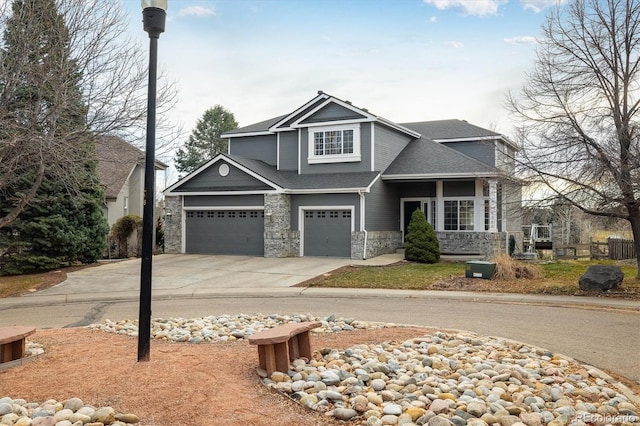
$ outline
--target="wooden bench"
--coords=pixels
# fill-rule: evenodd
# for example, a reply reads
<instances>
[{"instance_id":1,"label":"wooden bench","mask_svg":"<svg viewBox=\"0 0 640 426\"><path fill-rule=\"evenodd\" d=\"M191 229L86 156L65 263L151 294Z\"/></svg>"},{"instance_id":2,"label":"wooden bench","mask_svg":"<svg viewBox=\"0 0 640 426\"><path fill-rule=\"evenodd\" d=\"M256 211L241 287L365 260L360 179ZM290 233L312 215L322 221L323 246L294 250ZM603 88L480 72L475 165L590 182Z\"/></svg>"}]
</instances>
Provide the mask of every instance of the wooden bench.
<instances>
[{"instance_id":1,"label":"wooden bench","mask_svg":"<svg viewBox=\"0 0 640 426\"><path fill-rule=\"evenodd\" d=\"M275 371L286 372L289 368L290 361L303 357L311 359L311 349L309 331L321 326L321 322L317 321L311 322L289 323L270 329L259 332L249 337L249 343L258 346L259 366L266 371L269 376Z\"/></svg>"},{"instance_id":2,"label":"wooden bench","mask_svg":"<svg viewBox=\"0 0 640 426\"><path fill-rule=\"evenodd\" d=\"M22 358L25 356L25 341L26 337L34 333L35 333L35 328L26 326L8 326L6 327L0 327L0 363L4 363Z\"/></svg>"}]
</instances>

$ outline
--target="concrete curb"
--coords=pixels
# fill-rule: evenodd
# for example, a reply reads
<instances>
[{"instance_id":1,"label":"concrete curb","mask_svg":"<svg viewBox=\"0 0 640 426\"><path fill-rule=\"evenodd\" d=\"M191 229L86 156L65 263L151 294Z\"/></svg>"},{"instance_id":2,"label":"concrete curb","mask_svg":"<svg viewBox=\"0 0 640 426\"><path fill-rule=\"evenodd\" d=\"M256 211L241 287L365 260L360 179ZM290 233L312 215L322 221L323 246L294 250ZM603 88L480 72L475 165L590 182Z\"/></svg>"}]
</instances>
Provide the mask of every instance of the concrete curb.
<instances>
[{"instance_id":1,"label":"concrete curb","mask_svg":"<svg viewBox=\"0 0 640 426\"><path fill-rule=\"evenodd\" d=\"M319 298L385 298L466 301L486 303L522 304L600 310L613 310L640 313L640 302L633 300L572 296L531 295L511 293L488 293L422 290L396 290L299 287L283 287L281 288L230 288L170 289L154 290L152 296L154 300L181 299L253 298L273 298L296 297ZM139 301L139 293L128 291L124 292L104 292L65 294L31 295L0 299L0 309L74 304L85 303Z\"/></svg>"}]
</instances>

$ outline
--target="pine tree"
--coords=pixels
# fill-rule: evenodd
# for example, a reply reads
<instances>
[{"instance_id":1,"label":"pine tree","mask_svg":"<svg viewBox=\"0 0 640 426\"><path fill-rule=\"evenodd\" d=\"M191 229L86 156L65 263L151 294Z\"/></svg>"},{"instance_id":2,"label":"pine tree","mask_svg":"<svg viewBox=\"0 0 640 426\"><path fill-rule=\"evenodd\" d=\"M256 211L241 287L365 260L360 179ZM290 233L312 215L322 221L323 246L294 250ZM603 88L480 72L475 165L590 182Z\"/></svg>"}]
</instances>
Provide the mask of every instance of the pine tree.
<instances>
[{"instance_id":1,"label":"pine tree","mask_svg":"<svg viewBox=\"0 0 640 426\"><path fill-rule=\"evenodd\" d=\"M0 217L13 209L14 195L29 190L37 173L41 173L42 182L32 202L24 208L18 219L0 232L0 274L13 274L57 268L63 264L76 261L93 262L101 256L106 244L107 226L102 209L104 194L97 177L94 139L86 124L86 109L79 86L81 74L71 56L69 45L70 37L63 18L57 11L55 0L15 0L12 6L13 15L8 21L4 36L2 64L5 70L14 70L17 78L1 82L1 99L3 113L13 118L11 126L4 126L0 134L0 144L16 144L13 161L22 161L21 166L15 170L0 196ZM76 165L66 169L65 179L61 179L56 167L54 151L21 156L21 152L38 153L33 150L42 149L42 144L29 144L34 139L50 141L51 145L64 146L63 153Z\"/></svg>"},{"instance_id":2,"label":"pine tree","mask_svg":"<svg viewBox=\"0 0 640 426\"><path fill-rule=\"evenodd\" d=\"M408 226L407 234L405 240L405 259L421 263L437 263L440 258L440 254L439 243L435 232L431 225L427 222L424 212L417 208L413 213Z\"/></svg>"},{"instance_id":3,"label":"pine tree","mask_svg":"<svg viewBox=\"0 0 640 426\"><path fill-rule=\"evenodd\" d=\"M179 148L176 154L175 161L176 169L180 172L191 172L207 161L213 158L220 153L226 153L227 149L227 141L219 135L239 127L233 114L220 105L216 105L212 108L208 109L198 121L195 128L192 132L183 148Z\"/></svg>"}]
</instances>

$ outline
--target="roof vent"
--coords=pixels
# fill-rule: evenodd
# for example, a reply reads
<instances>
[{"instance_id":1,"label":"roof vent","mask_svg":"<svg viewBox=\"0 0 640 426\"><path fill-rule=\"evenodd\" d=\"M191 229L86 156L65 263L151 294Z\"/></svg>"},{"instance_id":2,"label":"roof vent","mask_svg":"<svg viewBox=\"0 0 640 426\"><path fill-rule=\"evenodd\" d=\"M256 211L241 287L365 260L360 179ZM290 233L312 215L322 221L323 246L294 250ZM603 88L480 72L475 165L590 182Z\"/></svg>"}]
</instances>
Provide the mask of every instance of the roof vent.
<instances>
[{"instance_id":1,"label":"roof vent","mask_svg":"<svg viewBox=\"0 0 640 426\"><path fill-rule=\"evenodd\" d=\"M345 103L351 105L352 105L352 102L348 100L345 100Z\"/></svg>"},{"instance_id":2,"label":"roof vent","mask_svg":"<svg viewBox=\"0 0 640 426\"><path fill-rule=\"evenodd\" d=\"M362 111L367 112L368 112L368 109L366 108L361 108Z\"/></svg>"},{"instance_id":3,"label":"roof vent","mask_svg":"<svg viewBox=\"0 0 640 426\"><path fill-rule=\"evenodd\" d=\"M320 95L324 94L325 93L321 90L318 90L317 94Z\"/></svg>"}]
</instances>

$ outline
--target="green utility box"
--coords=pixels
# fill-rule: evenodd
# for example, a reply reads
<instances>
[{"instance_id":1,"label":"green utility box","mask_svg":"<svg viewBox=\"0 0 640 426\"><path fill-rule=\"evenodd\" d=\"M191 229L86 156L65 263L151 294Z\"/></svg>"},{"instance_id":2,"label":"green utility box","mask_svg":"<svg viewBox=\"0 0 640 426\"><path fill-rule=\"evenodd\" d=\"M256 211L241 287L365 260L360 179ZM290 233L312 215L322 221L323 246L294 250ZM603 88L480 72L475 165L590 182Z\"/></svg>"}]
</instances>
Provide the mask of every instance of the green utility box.
<instances>
[{"instance_id":1,"label":"green utility box","mask_svg":"<svg viewBox=\"0 0 640 426\"><path fill-rule=\"evenodd\" d=\"M491 262L485 261L467 261L465 269L465 277L470 278L478 278L491 279L495 273L496 268L496 264Z\"/></svg>"}]
</instances>

